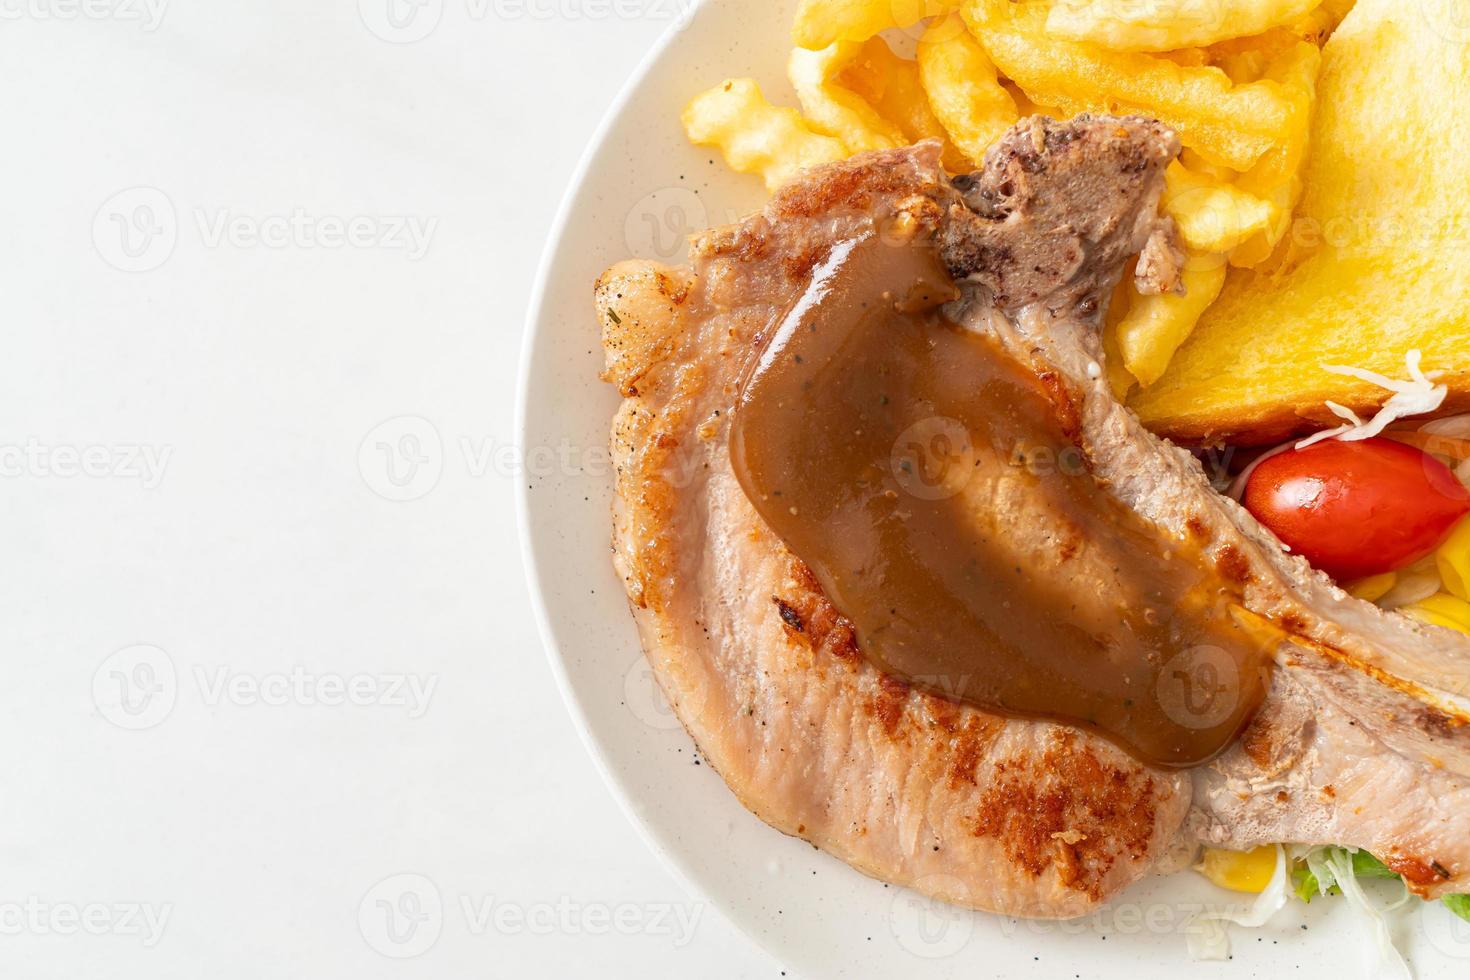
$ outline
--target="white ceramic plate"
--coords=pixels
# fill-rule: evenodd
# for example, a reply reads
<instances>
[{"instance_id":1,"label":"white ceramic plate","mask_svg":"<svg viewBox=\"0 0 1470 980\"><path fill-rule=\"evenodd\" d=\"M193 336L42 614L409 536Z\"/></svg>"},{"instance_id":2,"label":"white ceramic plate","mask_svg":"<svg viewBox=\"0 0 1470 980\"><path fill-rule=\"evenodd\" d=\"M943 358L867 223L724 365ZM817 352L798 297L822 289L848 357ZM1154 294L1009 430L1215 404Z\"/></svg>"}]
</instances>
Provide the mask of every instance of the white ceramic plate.
<instances>
[{"instance_id":1,"label":"white ceramic plate","mask_svg":"<svg viewBox=\"0 0 1470 980\"><path fill-rule=\"evenodd\" d=\"M617 101L574 178L547 250L532 306L522 377L519 432L528 470L520 488L520 518L533 598L554 671L576 723L612 789L651 846L691 890L716 904L753 939L802 974L814 977L1163 977L1189 972L1218 977L1367 976L1368 929L1337 899L1292 905L1263 929L1232 930L1233 960L1195 965L1189 958L1183 928L1191 913L1202 904L1237 904L1242 899L1189 873L1142 883L1095 917L1070 923L1031 923L955 910L878 882L766 826L742 808L709 767L699 765L694 745L671 714L642 659L635 630L609 556L611 478L604 446L617 397L597 376L602 360L591 302L593 280L610 263L629 256L679 260L685 233L707 224L723 223L759 206L764 196L756 179L730 175L714 155L686 144L677 119L688 97L728 76L755 76L772 100L794 104L784 77L791 3L706 2L664 38ZM1419 914L1389 916L1421 979L1470 974L1470 928L1436 905Z\"/></svg>"}]
</instances>

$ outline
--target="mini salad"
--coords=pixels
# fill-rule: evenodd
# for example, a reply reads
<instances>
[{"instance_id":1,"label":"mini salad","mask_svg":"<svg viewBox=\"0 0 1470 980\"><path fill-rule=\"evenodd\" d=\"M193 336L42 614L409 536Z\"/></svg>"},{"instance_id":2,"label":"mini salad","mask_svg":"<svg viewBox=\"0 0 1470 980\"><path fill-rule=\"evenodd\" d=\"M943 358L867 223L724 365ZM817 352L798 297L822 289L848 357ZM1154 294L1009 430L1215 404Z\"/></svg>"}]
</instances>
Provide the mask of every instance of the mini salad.
<instances>
[{"instance_id":1,"label":"mini salad","mask_svg":"<svg viewBox=\"0 0 1470 980\"><path fill-rule=\"evenodd\" d=\"M1439 410L1447 391L1420 371L1418 350L1408 356L1409 381L1397 381L1353 368L1330 368L1395 392L1375 418L1365 421L1343 406L1328 404L1344 425L1265 452L1236 477L1227 491L1292 551L1332 577L1352 595L1431 624L1470 633L1470 413L1419 424L1410 417ZM1362 880L1403 879L1368 851L1330 846L1269 845L1245 852L1206 848L1196 870L1221 887L1259 895L1246 913L1203 916L1205 928L1190 943L1197 958L1223 958L1228 952L1221 923L1259 927L1290 901L1339 895L1364 917L1389 972L1408 977L1407 966L1395 948L1382 915L1413 897L1406 885L1402 899L1384 908L1376 907L1361 887ZM1470 895L1451 895L1442 902L1457 915L1470 921Z\"/></svg>"}]
</instances>

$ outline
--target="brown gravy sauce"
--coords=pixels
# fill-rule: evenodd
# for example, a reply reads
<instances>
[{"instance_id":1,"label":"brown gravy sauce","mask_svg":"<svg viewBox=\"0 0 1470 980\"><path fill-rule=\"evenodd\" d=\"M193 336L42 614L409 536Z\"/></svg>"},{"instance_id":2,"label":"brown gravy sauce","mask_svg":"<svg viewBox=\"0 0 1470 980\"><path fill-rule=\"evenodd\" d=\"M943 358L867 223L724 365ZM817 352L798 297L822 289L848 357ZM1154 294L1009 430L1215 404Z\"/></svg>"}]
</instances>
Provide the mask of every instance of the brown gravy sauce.
<instances>
[{"instance_id":1,"label":"brown gravy sauce","mask_svg":"<svg viewBox=\"0 0 1470 980\"><path fill-rule=\"evenodd\" d=\"M1007 715L1051 719L1092 729L1147 763L1184 767L1207 761L1234 740L1264 696L1269 642L1238 606L1240 593L1195 545L1174 539L1121 504L1094 480L1041 380L988 337L947 323L938 307L957 294L933 250L920 243L901 245L871 237L840 242L814 272L809 286L780 322L741 390L731 422L730 445L736 477L763 519L811 570L834 606L853 623L863 654L882 670L927 691Z\"/></svg>"}]
</instances>

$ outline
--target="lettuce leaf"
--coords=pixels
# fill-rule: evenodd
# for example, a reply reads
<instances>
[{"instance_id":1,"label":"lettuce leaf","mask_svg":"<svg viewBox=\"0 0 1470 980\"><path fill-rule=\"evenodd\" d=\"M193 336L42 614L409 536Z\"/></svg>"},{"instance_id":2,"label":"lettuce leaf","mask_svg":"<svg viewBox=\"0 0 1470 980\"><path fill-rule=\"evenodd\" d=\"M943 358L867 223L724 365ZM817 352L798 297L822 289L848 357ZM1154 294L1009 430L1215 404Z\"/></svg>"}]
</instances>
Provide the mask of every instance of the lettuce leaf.
<instances>
[{"instance_id":1,"label":"lettuce leaf","mask_svg":"<svg viewBox=\"0 0 1470 980\"><path fill-rule=\"evenodd\" d=\"M1312 856L1317 859L1309 862L1304 858L1298 858L1294 863L1291 880L1293 893L1306 904L1319 895L1336 895L1342 893L1330 871L1324 868L1324 858L1346 852L1355 878L1374 879L1401 879L1399 875L1372 854L1363 850L1348 853L1346 848L1325 847L1313 849ZM1470 921L1470 893L1444 896L1442 901L1449 910L1463 919ZM1326 871L1319 880L1318 872Z\"/></svg>"},{"instance_id":2,"label":"lettuce leaf","mask_svg":"<svg viewBox=\"0 0 1470 980\"><path fill-rule=\"evenodd\" d=\"M1349 861L1355 878L1372 879L1398 879L1402 877L1366 850L1350 851L1345 848L1327 847L1314 849L1313 857L1319 860L1297 860L1292 875L1293 891L1299 899L1308 904L1316 895L1336 895L1342 893L1330 871L1325 869L1324 860L1327 856L1341 855L1341 859Z\"/></svg>"}]
</instances>

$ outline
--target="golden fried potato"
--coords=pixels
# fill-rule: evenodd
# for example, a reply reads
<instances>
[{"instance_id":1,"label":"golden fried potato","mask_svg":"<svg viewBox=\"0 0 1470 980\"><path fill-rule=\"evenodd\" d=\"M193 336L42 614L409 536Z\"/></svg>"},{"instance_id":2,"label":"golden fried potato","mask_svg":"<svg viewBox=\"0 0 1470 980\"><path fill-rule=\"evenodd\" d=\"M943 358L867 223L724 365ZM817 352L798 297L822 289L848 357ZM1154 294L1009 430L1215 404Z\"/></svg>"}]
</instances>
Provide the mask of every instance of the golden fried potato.
<instances>
[{"instance_id":1,"label":"golden fried potato","mask_svg":"<svg viewBox=\"0 0 1470 980\"><path fill-rule=\"evenodd\" d=\"M1271 272L1233 270L1219 298L1155 384L1134 393L1130 403L1151 428L1182 440L1268 444L1331 419L1323 403L1329 399L1366 416L1382 404L1387 391L1322 370L1323 364L1348 365L1403 378L1407 350L1422 350L1424 370L1444 372L1437 380L1451 389L1443 412L1470 409L1470 310L1463 301L1470 276L1470 169L1470 131L1461 122L1470 112L1470 46L1440 33L1444 27L1399 0L1360 0L1324 48L1317 104L1305 174L1305 192L1288 235L1292 259Z\"/></svg>"},{"instance_id":2,"label":"golden fried potato","mask_svg":"<svg viewBox=\"0 0 1470 980\"><path fill-rule=\"evenodd\" d=\"M773 107L764 97L753 79L732 79L695 97L683 111L682 121L689 139L696 144L713 146L719 149L730 166L740 172L760 174L769 189L774 189L803 169L844 159L848 154L841 141L814 133L795 109Z\"/></svg>"},{"instance_id":3,"label":"golden fried potato","mask_svg":"<svg viewBox=\"0 0 1470 980\"><path fill-rule=\"evenodd\" d=\"M1185 244L1198 253L1227 253L1252 236L1267 232L1274 213L1271 203L1237 187L1191 170L1177 162L1170 165L1165 173L1166 186L1161 203L1164 212L1173 218Z\"/></svg>"},{"instance_id":4,"label":"golden fried potato","mask_svg":"<svg viewBox=\"0 0 1470 980\"><path fill-rule=\"evenodd\" d=\"M809 126L816 132L839 139L850 154L896 147L905 144L904 135L897 126L888 122L858 94L838 84L837 77L859 54L862 45L857 42L836 42L821 50L795 49L789 58L788 73Z\"/></svg>"},{"instance_id":5,"label":"golden fried potato","mask_svg":"<svg viewBox=\"0 0 1470 980\"><path fill-rule=\"evenodd\" d=\"M952 142L978 167L990 145L1020 118L1016 103L999 81L995 67L978 41L971 35L957 14L933 23L919 42L917 56L921 77L934 112L949 134Z\"/></svg>"},{"instance_id":6,"label":"golden fried potato","mask_svg":"<svg viewBox=\"0 0 1470 980\"><path fill-rule=\"evenodd\" d=\"M1104 367L1112 392L1121 401L1126 400L1131 389L1137 385L1137 381L1126 369L1117 336L1118 326L1128 313L1133 298L1139 294L1134 282L1134 267L1130 267L1126 274L1120 278L1111 295L1105 316L1102 337L1104 357Z\"/></svg>"},{"instance_id":7,"label":"golden fried potato","mask_svg":"<svg viewBox=\"0 0 1470 980\"><path fill-rule=\"evenodd\" d=\"M1205 310L1218 296L1227 274L1224 257L1190 250L1182 273L1186 294L1132 295L1126 312L1117 324L1116 335L1123 366L1144 387L1151 385L1162 375L1175 352L1191 333Z\"/></svg>"},{"instance_id":8,"label":"golden fried potato","mask_svg":"<svg viewBox=\"0 0 1470 980\"><path fill-rule=\"evenodd\" d=\"M1303 189L1303 169L1308 147L1317 81L1322 59L1320 50L1309 42L1299 42L1271 62L1266 71L1266 78L1281 85L1293 101L1293 117L1287 138L1238 179L1236 185L1240 191L1268 202L1272 210L1269 224L1233 250L1230 259L1232 265L1247 268L1258 266L1268 258L1286 233Z\"/></svg>"},{"instance_id":9,"label":"golden fried potato","mask_svg":"<svg viewBox=\"0 0 1470 980\"><path fill-rule=\"evenodd\" d=\"M1355 4L1356 0L1323 0L1322 4L1299 20L1287 27L1297 37L1321 47Z\"/></svg>"},{"instance_id":10,"label":"golden fried potato","mask_svg":"<svg viewBox=\"0 0 1470 980\"><path fill-rule=\"evenodd\" d=\"M1235 86L1224 72L1213 67L1192 68L1150 54L1110 52L1091 45L1051 38L1045 32L1046 8L1011 4L1006 0L970 0L963 13L998 69L1038 102L1057 106L1065 112L1104 111L1154 116L1177 130L1183 143L1213 163L1245 171L1288 135L1294 104L1278 85L1267 81Z\"/></svg>"},{"instance_id":11,"label":"golden fried potato","mask_svg":"<svg viewBox=\"0 0 1470 980\"><path fill-rule=\"evenodd\" d=\"M1259 35L1224 41L1203 49L1209 64L1224 70L1235 84L1244 84L1259 81L1266 77L1269 66L1291 52L1304 40L1288 29L1277 28Z\"/></svg>"},{"instance_id":12,"label":"golden fried potato","mask_svg":"<svg viewBox=\"0 0 1470 980\"><path fill-rule=\"evenodd\" d=\"M1012 98L1017 107L1019 117L1024 118L1035 115L1041 115L1059 119L1066 117L1063 112L1055 107L1041 104L1034 101L1022 90L1012 82L1003 79L1001 83L1003 87Z\"/></svg>"},{"instance_id":13,"label":"golden fried potato","mask_svg":"<svg viewBox=\"0 0 1470 980\"><path fill-rule=\"evenodd\" d=\"M899 129L908 144L927 139L939 139L944 143L943 164L954 173L966 169L970 163L951 143L942 124L932 110L916 61L898 56L882 37L874 37L864 42L856 57L838 74L837 83L853 92L876 110L881 117Z\"/></svg>"},{"instance_id":14,"label":"golden fried potato","mask_svg":"<svg viewBox=\"0 0 1470 980\"><path fill-rule=\"evenodd\" d=\"M802 0L793 23L793 41L799 47L818 50L840 41L862 42L888 29L911 27L925 18L941 15L957 8L961 0Z\"/></svg>"},{"instance_id":15,"label":"golden fried potato","mask_svg":"<svg viewBox=\"0 0 1470 980\"><path fill-rule=\"evenodd\" d=\"M1319 0L1111 0L1059 0L1049 11L1044 28L1054 38L1095 44L1112 50L1134 52L1163 52L1210 45L1223 40L1259 34L1270 29L1300 21L1322 2Z\"/></svg>"}]
</instances>

